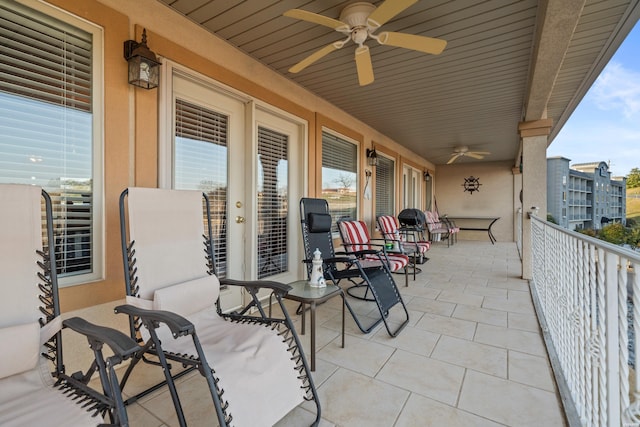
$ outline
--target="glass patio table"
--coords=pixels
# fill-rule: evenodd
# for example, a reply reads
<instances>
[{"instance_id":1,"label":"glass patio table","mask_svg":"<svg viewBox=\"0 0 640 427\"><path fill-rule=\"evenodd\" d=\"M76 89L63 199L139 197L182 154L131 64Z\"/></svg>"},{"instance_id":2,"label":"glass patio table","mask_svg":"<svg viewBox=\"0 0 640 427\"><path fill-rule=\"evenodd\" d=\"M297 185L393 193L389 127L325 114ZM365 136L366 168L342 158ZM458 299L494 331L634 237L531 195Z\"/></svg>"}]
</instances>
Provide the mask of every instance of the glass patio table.
<instances>
[{"instance_id":1,"label":"glass patio table","mask_svg":"<svg viewBox=\"0 0 640 427\"><path fill-rule=\"evenodd\" d=\"M290 300L296 301L301 303L302 322L301 329L301 335L305 335L305 319L306 305L310 305L311 323L310 327L311 331L311 371L315 371L315 352L316 342L315 338L316 328L316 309L317 305L339 295L342 299L342 348L344 348L345 326L345 309L344 294L341 288L336 285L327 283L326 287L313 287L309 285L307 280L298 280L287 284L293 288L283 297Z\"/></svg>"}]
</instances>

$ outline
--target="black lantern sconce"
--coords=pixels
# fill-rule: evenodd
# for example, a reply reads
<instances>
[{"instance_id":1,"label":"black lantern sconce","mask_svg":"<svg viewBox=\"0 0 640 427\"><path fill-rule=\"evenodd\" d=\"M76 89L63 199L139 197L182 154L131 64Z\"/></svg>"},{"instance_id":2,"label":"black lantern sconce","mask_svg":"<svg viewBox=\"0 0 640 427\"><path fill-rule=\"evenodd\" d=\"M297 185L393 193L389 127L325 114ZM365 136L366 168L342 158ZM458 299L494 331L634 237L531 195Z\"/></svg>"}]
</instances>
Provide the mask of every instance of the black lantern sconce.
<instances>
[{"instance_id":1,"label":"black lantern sconce","mask_svg":"<svg viewBox=\"0 0 640 427\"><path fill-rule=\"evenodd\" d=\"M427 183L428 182L431 180L431 176L428 170L426 172L425 170L423 177L424 175L424 179Z\"/></svg>"},{"instance_id":2,"label":"black lantern sconce","mask_svg":"<svg viewBox=\"0 0 640 427\"><path fill-rule=\"evenodd\" d=\"M368 165L374 167L378 165L378 159L377 154L375 148L373 149L367 149L366 151L366 155L368 163Z\"/></svg>"},{"instance_id":3,"label":"black lantern sconce","mask_svg":"<svg viewBox=\"0 0 640 427\"><path fill-rule=\"evenodd\" d=\"M142 36L142 41L139 43L134 40L128 40L124 42L124 56L128 63L128 82L132 85L146 89L152 89L158 86L159 82L159 69L160 63L155 54L148 48L147 43L146 29L143 29Z\"/></svg>"}]
</instances>

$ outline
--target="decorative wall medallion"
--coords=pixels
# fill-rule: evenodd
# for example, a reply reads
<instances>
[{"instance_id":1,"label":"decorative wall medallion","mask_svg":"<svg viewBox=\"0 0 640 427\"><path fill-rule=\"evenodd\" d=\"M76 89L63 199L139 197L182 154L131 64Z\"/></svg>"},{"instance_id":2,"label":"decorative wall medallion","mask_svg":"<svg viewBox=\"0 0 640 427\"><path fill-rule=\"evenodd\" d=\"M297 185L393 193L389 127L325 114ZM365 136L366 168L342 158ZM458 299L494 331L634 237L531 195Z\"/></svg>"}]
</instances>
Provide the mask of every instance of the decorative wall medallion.
<instances>
[{"instance_id":1,"label":"decorative wall medallion","mask_svg":"<svg viewBox=\"0 0 640 427\"><path fill-rule=\"evenodd\" d=\"M482 184L479 183L479 178L477 177L471 176L468 178L464 178L464 184L462 184L464 188L464 191L469 191L472 195L474 191L479 191L479 188Z\"/></svg>"}]
</instances>

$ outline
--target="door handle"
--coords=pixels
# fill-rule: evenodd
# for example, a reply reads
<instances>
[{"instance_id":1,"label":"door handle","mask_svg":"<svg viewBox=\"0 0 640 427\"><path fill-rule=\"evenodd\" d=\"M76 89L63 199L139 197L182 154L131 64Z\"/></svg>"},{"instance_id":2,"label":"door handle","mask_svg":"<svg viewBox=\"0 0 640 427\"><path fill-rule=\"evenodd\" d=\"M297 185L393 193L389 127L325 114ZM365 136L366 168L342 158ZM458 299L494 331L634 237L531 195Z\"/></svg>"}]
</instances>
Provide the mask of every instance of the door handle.
<instances>
[{"instance_id":1,"label":"door handle","mask_svg":"<svg viewBox=\"0 0 640 427\"><path fill-rule=\"evenodd\" d=\"M235 220L237 224L245 223L246 219L244 217L240 216L236 216Z\"/></svg>"}]
</instances>

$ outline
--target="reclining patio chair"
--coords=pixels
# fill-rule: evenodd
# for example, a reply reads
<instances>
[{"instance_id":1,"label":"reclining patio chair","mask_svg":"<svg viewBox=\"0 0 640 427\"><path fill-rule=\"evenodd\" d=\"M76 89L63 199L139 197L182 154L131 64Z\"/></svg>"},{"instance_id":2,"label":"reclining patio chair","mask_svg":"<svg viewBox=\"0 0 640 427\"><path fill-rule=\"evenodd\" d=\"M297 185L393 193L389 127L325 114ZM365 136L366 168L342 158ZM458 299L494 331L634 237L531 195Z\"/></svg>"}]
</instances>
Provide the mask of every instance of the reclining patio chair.
<instances>
[{"instance_id":1,"label":"reclining patio chair","mask_svg":"<svg viewBox=\"0 0 640 427\"><path fill-rule=\"evenodd\" d=\"M360 262L365 266L371 264L375 265L380 262L386 263L390 271L394 273L402 271L405 277L405 286L408 286L408 272L409 256L400 248L396 250L392 248L386 249L384 239L380 239L377 243L371 238L365 222L358 220L339 220L337 223L339 232L342 240L344 249L347 254L352 254L356 252L371 251L373 252L360 255ZM355 288L351 288L346 291L352 296L359 297L353 292Z\"/></svg>"},{"instance_id":2,"label":"reclining patio chair","mask_svg":"<svg viewBox=\"0 0 640 427\"><path fill-rule=\"evenodd\" d=\"M166 381L181 425L187 425L171 372L170 361L198 371L206 380L220 426L271 426L305 400L315 400L317 417L313 425L317 425L321 416L319 400L300 342L282 300L290 286L270 281L242 281L219 278L215 276L212 232L208 197L203 192L144 188L130 188L122 193L120 201L122 244L127 300L127 305L116 307L116 311L129 314L131 335L142 341L147 354L157 357L165 372ZM241 311L222 313L219 296L220 286L242 286L253 299ZM269 289L280 306L284 318L268 317L256 296L260 289ZM123 379L124 382L138 360L134 359ZM259 314L248 315L253 308Z\"/></svg>"},{"instance_id":3,"label":"reclining patio chair","mask_svg":"<svg viewBox=\"0 0 640 427\"><path fill-rule=\"evenodd\" d=\"M311 273L311 261L317 248L322 254L325 279L339 286L341 281L345 280L353 286L366 286L366 290L372 295L371 301L375 303L380 315L368 326L364 326L347 300L345 298L345 304L355 321L359 329L364 333L368 333L383 321L389 336L396 337L409 322L409 314L396 285L382 251L371 249L346 254L345 252L335 252L331 228L332 220L329 210L327 201L323 199L302 198L300 202L300 212L302 233L305 255L309 277ZM402 318L400 325L395 330L391 329L388 319L392 309ZM376 262L360 262L364 256L377 256Z\"/></svg>"},{"instance_id":4,"label":"reclining patio chair","mask_svg":"<svg viewBox=\"0 0 640 427\"><path fill-rule=\"evenodd\" d=\"M4 348L0 355L0 426L81 426L112 425L129 426L113 366L137 353L139 346L127 336L118 331L93 325L77 317L62 321L60 315L57 278L55 267L51 201L48 194L38 187L27 185L0 184L0 293L0 339ZM86 374L79 372L69 375L64 371L61 329L63 325L84 334L94 352L95 359ZM99 373L102 390L93 389L88 384L96 369ZM114 355L105 359L102 352L103 343L109 345ZM44 200L46 230L42 229L42 200Z\"/></svg>"},{"instance_id":5,"label":"reclining patio chair","mask_svg":"<svg viewBox=\"0 0 640 427\"><path fill-rule=\"evenodd\" d=\"M414 280L417 272L420 271L416 264L423 264L427 259L425 254L430 248L431 243L424 238L422 229L417 227L399 227L395 217L388 215L381 215L377 217L378 227L384 239L385 245L391 244L393 249L409 256L410 260L409 266L413 271Z\"/></svg>"}]
</instances>

